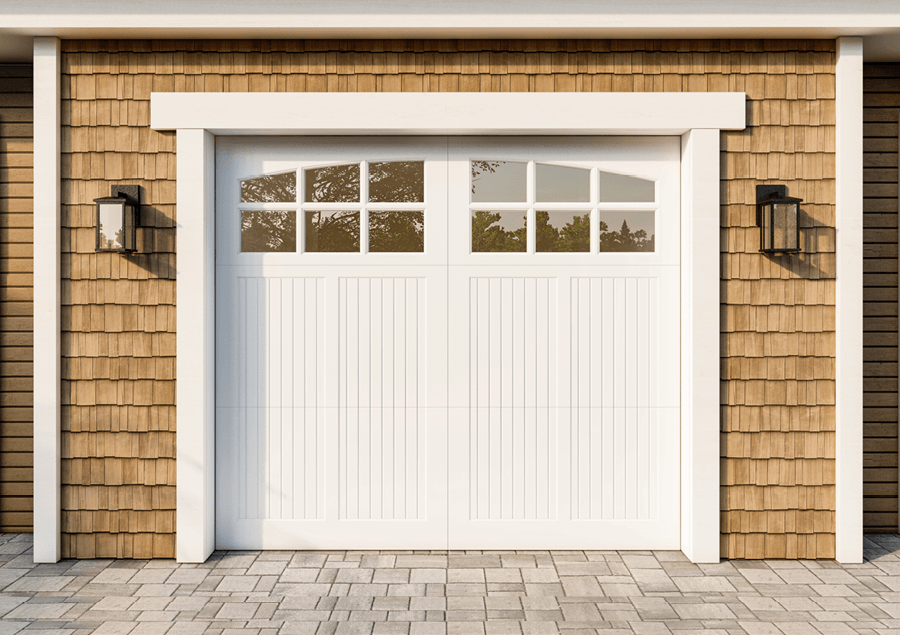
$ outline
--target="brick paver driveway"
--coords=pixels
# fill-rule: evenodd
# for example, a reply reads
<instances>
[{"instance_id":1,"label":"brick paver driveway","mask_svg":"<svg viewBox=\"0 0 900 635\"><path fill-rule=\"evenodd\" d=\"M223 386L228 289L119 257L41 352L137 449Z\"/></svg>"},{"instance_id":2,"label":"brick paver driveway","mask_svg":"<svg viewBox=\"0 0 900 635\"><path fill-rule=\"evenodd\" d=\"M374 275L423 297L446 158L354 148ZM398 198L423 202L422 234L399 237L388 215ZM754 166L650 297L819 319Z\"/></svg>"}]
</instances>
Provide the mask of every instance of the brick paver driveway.
<instances>
[{"instance_id":1,"label":"brick paver driveway","mask_svg":"<svg viewBox=\"0 0 900 635\"><path fill-rule=\"evenodd\" d=\"M692 565L678 552L338 552L217 552L203 565L180 565L170 560L69 560L51 565L31 563L31 535L0 534L0 634L49 628L54 633L141 634L216 633L299 633L307 635L377 634L442 635L467 634L580 635L589 633L690 634L806 635L856 633L900 633L900 535L867 536L865 564L853 565L807 561L733 561L710 565Z\"/></svg>"}]
</instances>

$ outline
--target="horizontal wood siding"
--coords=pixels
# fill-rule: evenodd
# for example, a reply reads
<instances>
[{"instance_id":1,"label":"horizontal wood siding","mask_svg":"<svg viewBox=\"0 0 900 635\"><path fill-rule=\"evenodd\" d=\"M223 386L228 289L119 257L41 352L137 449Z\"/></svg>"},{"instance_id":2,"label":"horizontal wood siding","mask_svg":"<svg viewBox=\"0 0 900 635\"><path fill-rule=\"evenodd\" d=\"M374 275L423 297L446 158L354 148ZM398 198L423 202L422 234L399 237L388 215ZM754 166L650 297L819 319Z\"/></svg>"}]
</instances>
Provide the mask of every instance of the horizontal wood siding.
<instances>
[{"instance_id":1,"label":"horizontal wood siding","mask_svg":"<svg viewBox=\"0 0 900 635\"><path fill-rule=\"evenodd\" d=\"M32 532L33 523L33 339L33 130L32 65L0 65L0 532Z\"/></svg>"},{"instance_id":2,"label":"horizontal wood siding","mask_svg":"<svg viewBox=\"0 0 900 635\"><path fill-rule=\"evenodd\" d=\"M864 528L869 533L896 533L898 529L898 224L898 117L900 113L900 64L865 64L864 69L864 408Z\"/></svg>"},{"instance_id":3,"label":"horizontal wood siding","mask_svg":"<svg viewBox=\"0 0 900 635\"><path fill-rule=\"evenodd\" d=\"M175 135L149 130L150 92L594 91L599 92L743 91L748 95L748 129L722 133L721 233L722 317L722 551L732 558L828 558L834 556L834 320L835 289L834 174L835 118L834 41L735 41L477 40L133 41L67 41L63 43L64 308L63 513L64 552L68 557L172 555L174 547L175 435L174 381L175 161ZM93 254L92 201L116 182L136 183L145 187L145 214L151 227L142 231L148 253L128 257ZM801 221L804 254L766 258L758 252L758 231L755 225L755 184L784 182L792 195L805 199Z\"/></svg>"}]
</instances>

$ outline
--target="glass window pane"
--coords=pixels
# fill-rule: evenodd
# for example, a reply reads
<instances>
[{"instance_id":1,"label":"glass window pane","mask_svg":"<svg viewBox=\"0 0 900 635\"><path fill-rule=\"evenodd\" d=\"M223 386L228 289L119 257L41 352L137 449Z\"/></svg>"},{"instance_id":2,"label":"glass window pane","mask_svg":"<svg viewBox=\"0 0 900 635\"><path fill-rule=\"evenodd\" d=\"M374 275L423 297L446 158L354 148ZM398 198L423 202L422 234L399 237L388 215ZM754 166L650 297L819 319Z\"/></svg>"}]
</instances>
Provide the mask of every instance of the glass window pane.
<instances>
[{"instance_id":1,"label":"glass window pane","mask_svg":"<svg viewBox=\"0 0 900 635\"><path fill-rule=\"evenodd\" d=\"M655 181L600 171L599 177L599 202L653 202L655 198Z\"/></svg>"},{"instance_id":2,"label":"glass window pane","mask_svg":"<svg viewBox=\"0 0 900 635\"><path fill-rule=\"evenodd\" d=\"M305 252L360 252L360 211L306 211L305 216Z\"/></svg>"},{"instance_id":3,"label":"glass window pane","mask_svg":"<svg viewBox=\"0 0 900 635\"><path fill-rule=\"evenodd\" d=\"M472 191L472 202L523 202L527 200L526 193L527 163L503 161L471 160Z\"/></svg>"},{"instance_id":4,"label":"glass window pane","mask_svg":"<svg viewBox=\"0 0 900 635\"><path fill-rule=\"evenodd\" d=\"M241 211L241 252L296 252L296 211Z\"/></svg>"},{"instance_id":5,"label":"glass window pane","mask_svg":"<svg viewBox=\"0 0 900 635\"><path fill-rule=\"evenodd\" d=\"M601 211L599 215L599 252L655 252L655 212L651 211L631 212Z\"/></svg>"},{"instance_id":6,"label":"glass window pane","mask_svg":"<svg viewBox=\"0 0 900 635\"><path fill-rule=\"evenodd\" d=\"M424 202L424 161L396 161L394 162L378 162L369 164L369 202Z\"/></svg>"},{"instance_id":7,"label":"glass window pane","mask_svg":"<svg viewBox=\"0 0 900 635\"><path fill-rule=\"evenodd\" d=\"M122 249L125 245L125 229L123 226L123 207L121 204L109 203L99 203L99 223L100 221L99 233L100 249Z\"/></svg>"},{"instance_id":8,"label":"glass window pane","mask_svg":"<svg viewBox=\"0 0 900 635\"><path fill-rule=\"evenodd\" d=\"M355 164L349 164L328 166L319 168L304 169L305 202L360 202L360 165Z\"/></svg>"},{"instance_id":9,"label":"glass window pane","mask_svg":"<svg viewBox=\"0 0 900 635\"><path fill-rule=\"evenodd\" d=\"M536 252L590 252L590 211L536 211Z\"/></svg>"},{"instance_id":10,"label":"glass window pane","mask_svg":"<svg viewBox=\"0 0 900 635\"><path fill-rule=\"evenodd\" d=\"M471 215L472 231L472 252L526 252L527 246L526 211L505 211L501 212L481 211L472 211Z\"/></svg>"},{"instance_id":11,"label":"glass window pane","mask_svg":"<svg viewBox=\"0 0 900 635\"><path fill-rule=\"evenodd\" d=\"M385 211L379 212L369 211L369 252L424 252L424 211Z\"/></svg>"},{"instance_id":12,"label":"glass window pane","mask_svg":"<svg viewBox=\"0 0 900 635\"><path fill-rule=\"evenodd\" d=\"M536 201L541 202L590 202L590 170L587 169L536 163Z\"/></svg>"},{"instance_id":13,"label":"glass window pane","mask_svg":"<svg viewBox=\"0 0 900 635\"><path fill-rule=\"evenodd\" d=\"M268 175L241 181L241 202L263 203L268 202L277 203L296 202L296 171L285 173Z\"/></svg>"}]
</instances>

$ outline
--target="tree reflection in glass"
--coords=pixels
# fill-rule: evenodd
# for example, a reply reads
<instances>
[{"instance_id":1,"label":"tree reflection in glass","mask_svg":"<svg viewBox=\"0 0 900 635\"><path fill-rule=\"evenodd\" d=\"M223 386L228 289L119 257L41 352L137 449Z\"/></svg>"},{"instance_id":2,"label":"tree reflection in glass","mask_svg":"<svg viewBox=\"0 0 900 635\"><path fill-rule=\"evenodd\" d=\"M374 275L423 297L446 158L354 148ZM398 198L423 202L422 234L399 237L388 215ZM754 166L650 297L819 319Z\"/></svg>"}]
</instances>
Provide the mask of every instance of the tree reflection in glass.
<instances>
[{"instance_id":1,"label":"tree reflection in glass","mask_svg":"<svg viewBox=\"0 0 900 635\"><path fill-rule=\"evenodd\" d=\"M296 211L241 211L241 252L296 252Z\"/></svg>"},{"instance_id":2,"label":"tree reflection in glass","mask_svg":"<svg viewBox=\"0 0 900 635\"><path fill-rule=\"evenodd\" d=\"M241 202L250 203L281 203L296 202L296 172L292 171L287 173L268 175L241 181Z\"/></svg>"},{"instance_id":3,"label":"tree reflection in glass","mask_svg":"<svg viewBox=\"0 0 900 635\"><path fill-rule=\"evenodd\" d=\"M630 176L600 171L599 176L599 202L653 202L655 198L655 181Z\"/></svg>"},{"instance_id":4,"label":"tree reflection in glass","mask_svg":"<svg viewBox=\"0 0 900 635\"><path fill-rule=\"evenodd\" d=\"M527 249L527 237L526 214L521 211L498 212L482 211L473 211L471 215L472 237L472 252L517 252L524 253Z\"/></svg>"},{"instance_id":5,"label":"tree reflection in glass","mask_svg":"<svg viewBox=\"0 0 900 635\"><path fill-rule=\"evenodd\" d=\"M526 201L527 163L521 162L481 160L472 160L470 165L472 182L472 202L513 202L517 203Z\"/></svg>"},{"instance_id":6,"label":"tree reflection in glass","mask_svg":"<svg viewBox=\"0 0 900 635\"><path fill-rule=\"evenodd\" d=\"M590 252L590 212L548 211L537 211L535 216L536 248L536 252Z\"/></svg>"},{"instance_id":7,"label":"tree reflection in glass","mask_svg":"<svg viewBox=\"0 0 900 635\"><path fill-rule=\"evenodd\" d=\"M424 161L395 161L393 162L374 162L369 164L369 202L424 202Z\"/></svg>"},{"instance_id":8,"label":"tree reflection in glass","mask_svg":"<svg viewBox=\"0 0 900 635\"><path fill-rule=\"evenodd\" d=\"M590 202L590 169L536 163L536 201L541 202Z\"/></svg>"},{"instance_id":9,"label":"tree reflection in glass","mask_svg":"<svg viewBox=\"0 0 900 635\"><path fill-rule=\"evenodd\" d=\"M599 226L599 252L655 252L655 212L649 211L647 212L601 212ZM611 227L620 227L612 231Z\"/></svg>"},{"instance_id":10,"label":"tree reflection in glass","mask_svg":"<svg viewBox=\"0 0 900 635\"><path fill-rule=\"evenodd\" d=\"M424 211L369 211L369 252L424 252Z\"/></svg>"},{"instance_id":11,"label":"tree reflection in glass","mask_svg":"<svg viewBox=\"0 0 900 635\"><path fill-rule=\"evenodd\" d=\"M305 216L305 252L360 252L360 211L306 211Z\"/></svg>"},{"instance_id":12,"label":"tree reflection in glass","mask_svg":"<svg viewBox=\"0 0 900 635\"><path fill-rule=\"evenodd\" d=\"M360 202L360 164L348 164L327 166L319 168L312 168L304 170L305 202L331 203L356 202Z\"/></svg>"}]
</instances>

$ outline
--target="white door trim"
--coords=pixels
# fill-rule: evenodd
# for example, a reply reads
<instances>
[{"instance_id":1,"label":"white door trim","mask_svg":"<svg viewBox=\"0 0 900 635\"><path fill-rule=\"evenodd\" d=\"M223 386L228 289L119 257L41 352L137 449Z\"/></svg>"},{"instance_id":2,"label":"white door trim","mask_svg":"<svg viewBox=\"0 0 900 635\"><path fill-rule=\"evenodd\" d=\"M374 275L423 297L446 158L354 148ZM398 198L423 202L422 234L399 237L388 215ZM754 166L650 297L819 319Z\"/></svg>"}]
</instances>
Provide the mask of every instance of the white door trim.
<instances>
[{"instance_id":1,"label":"white door trim","mask_svg":"<svg viewBox=\"0 0 900 635\"><path fill-rule=\"evenodd\" d=\"M532 135L587 134L682 135L682 347L682 549L693 562L719 562L719 265L719 130L745 128L745 93L635 93L624 99L618 94L518 93L513 97L501 94L428 94L391 93L289 94L290 109L285 109L286 95L254 92L252 117L246 112L247 94L152 93L151 98L152 128L178 130L178 242L183 246L178 261L177 399L180 423L176 449L179 490L177 506L177 557L180 562L202 562L212 553L214 541L215 495L208 483L216 470L209 441L214 433L214 416L207 400L215 392L211 313L214 306L213 253L205 251L214 214L214 159L208 130L220 134L525 134ZM367 124L359 124L360 113L377 113Z\"/></svg>"}]
</instances>

